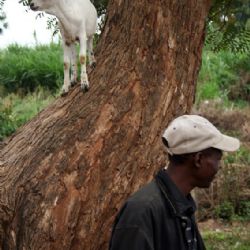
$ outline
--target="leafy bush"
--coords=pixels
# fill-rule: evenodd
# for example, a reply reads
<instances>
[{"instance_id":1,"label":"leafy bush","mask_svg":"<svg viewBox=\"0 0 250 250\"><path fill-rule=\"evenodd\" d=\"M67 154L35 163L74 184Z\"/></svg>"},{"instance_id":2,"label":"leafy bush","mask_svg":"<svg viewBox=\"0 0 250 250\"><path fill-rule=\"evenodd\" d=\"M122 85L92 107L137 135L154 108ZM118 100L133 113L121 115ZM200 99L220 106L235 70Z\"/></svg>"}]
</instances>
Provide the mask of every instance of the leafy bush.
<instances>
[{"instance_id":1,"label":"leafy bush","mask_svg":"<svg viewBox=\"0 0 250 250\"><path fill-rule=\"evenodd\" d=\"M230 221L232 218L234 214L234 207L232 203L228 201L226 201L221 204L216 206L215 209L215 214L217 218L219 218Z\"/></svg>"},{"instance_id":2,"label":"leafy bush","mask_svg":"<svg viewBox=\"0 0 250 250\"><path fill-rule=\"evenodd\" d=\"M11 45L6 49L0 51L0 84L2 87L2 93L0 93L2 97L8 93L17 93L26 94L35 90L39 86L46 88L54 92L56 91L63 81L63 72L62 51L61 46L52 44L48 46L38 46L34 48L24 47L17 45Z\"/></svg>"},{"instance_id":3,"label":"leafy bush","mask_svg":"<svg viewBox=\"0 0 250 250\"><path fill-rule=\"evenodd\" d=\"M236 209L236 214L237 212L238 217L243 218L245 220L249 220L250 222L250 201L240 201Z\"/></svg>"},{"instance_id":4,"label":"leafy bush","mask_svg":"<svg viewBox=\"0 0 250 250\"><path fill-rule=\"evenodd\" d=\"M212 52L205 49L203 53L202 62L202 67L199 75L196 96L196 101L198 105L202 100L221 99L225 102L229 100L236 102L241 100L249 102L250 84L249 78L250 70L250 59L249 55L245 54L235 54L231 52L225 51L221 51L217 53Z\"/></svg>"}]
</instances>

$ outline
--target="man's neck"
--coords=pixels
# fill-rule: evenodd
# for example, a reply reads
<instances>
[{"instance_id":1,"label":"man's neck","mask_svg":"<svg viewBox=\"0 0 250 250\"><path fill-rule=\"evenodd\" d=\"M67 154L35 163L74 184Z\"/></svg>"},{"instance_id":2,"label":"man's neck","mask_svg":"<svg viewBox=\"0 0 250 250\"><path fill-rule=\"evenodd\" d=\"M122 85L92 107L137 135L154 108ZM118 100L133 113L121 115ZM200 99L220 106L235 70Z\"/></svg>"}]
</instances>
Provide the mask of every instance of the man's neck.
<instances>
[{"instance_id":1,"label":"man's neck","mask_svg":"<svg viewBox=\"0 0 250 250\"><path fill-rule=\"evenodd\" d=\"M168 174L171 179L183 194L186 196L189 194L194 187L191 183L192 183L189 173L187 172L185 167L181 166L174 166L170 164L166 170Z\"/></svg>"}]
</instances>

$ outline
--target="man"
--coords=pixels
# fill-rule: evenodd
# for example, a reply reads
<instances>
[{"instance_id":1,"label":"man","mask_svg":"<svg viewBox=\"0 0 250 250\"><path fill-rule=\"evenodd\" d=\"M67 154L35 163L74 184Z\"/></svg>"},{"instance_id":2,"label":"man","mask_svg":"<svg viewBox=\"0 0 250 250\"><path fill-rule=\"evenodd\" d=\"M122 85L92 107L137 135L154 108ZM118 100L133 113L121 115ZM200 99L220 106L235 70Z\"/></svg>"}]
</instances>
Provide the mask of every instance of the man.
<instances>
[{"instance_id":1,"label":"man","mask_svg":"<svg viewBox=\"0 0 250 250\"><path fill-rule=\"evenodd\" d=\"M117 216L114 225L109 250L116 250L197 250L205 249L203 242L194 219L194 213L196 209L195 203L190 194L191 190L196 187L205 188L209 187L219 168L219 164L222 157L222 151L236 151L240 144L238 139L224 135L213 125L206 119L200 116L194 115L186 115L175 118L165 131L162 138L163 142L167 149L169 156L169 164L167 168L159 171L155 177L154 180L138 191L131 197L127 201Z\"/></svg>"}]
</instances>

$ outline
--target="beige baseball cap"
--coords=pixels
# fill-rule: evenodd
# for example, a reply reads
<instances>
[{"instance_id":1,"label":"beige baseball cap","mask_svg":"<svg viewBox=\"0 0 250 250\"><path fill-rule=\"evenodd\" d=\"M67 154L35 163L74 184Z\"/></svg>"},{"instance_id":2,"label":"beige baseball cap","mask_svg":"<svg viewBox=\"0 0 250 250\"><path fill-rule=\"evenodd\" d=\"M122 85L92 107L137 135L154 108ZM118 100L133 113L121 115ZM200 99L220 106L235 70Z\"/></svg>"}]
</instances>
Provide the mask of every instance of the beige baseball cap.
<instances>
[{"instance_id":1,"label":"beige baseball cap","mask_svg":"<svg viewBox=\"0 0 250 250\"><path fill-rule=\"evenodd\" d=\"M205 149L210 148L214 148L229 152L238 150L240 146L240 143L238 139L223 134L211 123L203 117L196 115L183 115L173 120L164 132L162 138L167 150L171 155L176 154L176 155L190 153L198 152Z\"/></svg>"}]
</instances>

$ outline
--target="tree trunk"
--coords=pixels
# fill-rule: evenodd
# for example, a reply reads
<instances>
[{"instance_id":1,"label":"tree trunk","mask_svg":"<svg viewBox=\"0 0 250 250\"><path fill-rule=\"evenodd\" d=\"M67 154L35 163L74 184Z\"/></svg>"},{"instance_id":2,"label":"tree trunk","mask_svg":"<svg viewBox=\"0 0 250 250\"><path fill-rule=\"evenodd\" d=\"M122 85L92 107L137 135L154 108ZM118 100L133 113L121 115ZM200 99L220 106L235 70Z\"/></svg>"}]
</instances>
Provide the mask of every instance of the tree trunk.
<instances>
[{"instance_id":1,"label":"tree trunk","mask_svg":"<svg viewBox=\"0 0 250 250\"><path fill-rule=\"evenodd\" d=\"M90 74L90 91L84 94L80 92L80 87L76 86L67 97L58 99L10 137L2 148L0 155L0 238L2 249L87 249L107 249L109 238L114 217L127 196L151 179L155 171L164 165L166 156L161 141L161 134L170 120L178 115L190 112L194 99L197 76L201 61L201 52L204 40L204 27L210 4L209 0L168 1L152 0L129 1L125 0L110 0L105 28L97 48L97 66Z\"/></svg>"}]
</instances>

